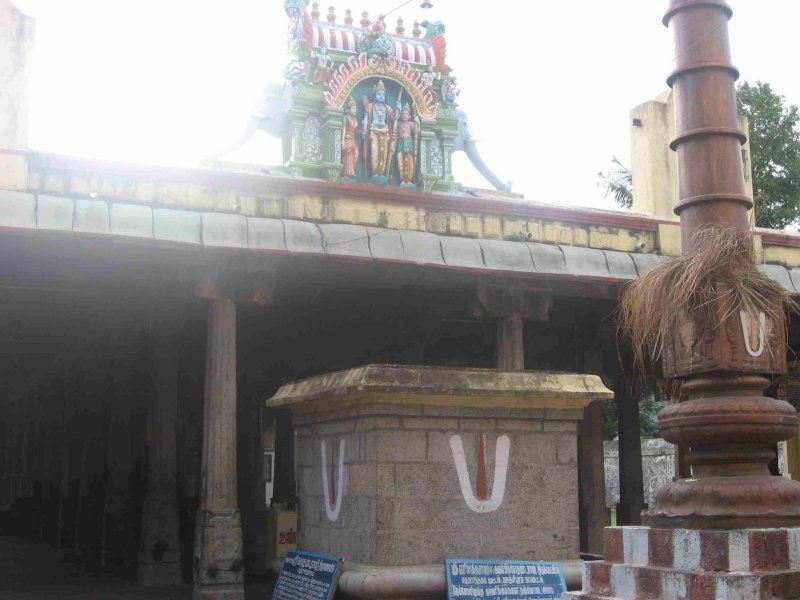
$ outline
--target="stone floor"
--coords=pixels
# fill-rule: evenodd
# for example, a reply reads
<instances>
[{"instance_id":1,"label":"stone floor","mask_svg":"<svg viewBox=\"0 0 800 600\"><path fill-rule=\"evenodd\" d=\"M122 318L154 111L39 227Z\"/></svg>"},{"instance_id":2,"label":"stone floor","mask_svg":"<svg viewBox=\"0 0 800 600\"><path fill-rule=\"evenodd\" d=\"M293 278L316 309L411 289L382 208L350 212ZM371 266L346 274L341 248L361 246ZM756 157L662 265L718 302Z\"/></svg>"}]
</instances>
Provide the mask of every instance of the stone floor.
<instances>
[{"instance_id":1,"label":"stone floor","mask_svg":"<svg viewBox=\"0 0 800 600\"><path fill-rule=\"evenodd\" d=\"M178 587L162 588L143 588L137 585L136 581L123 576L93 569L69 550L61 549L39 542L16 537L0 536L0 600L37 600L45 598L107 600L189 600L191 596L191 584ZM254 578L246 582L246 599L251 600L269 600L275 580L266 578Z\"/></svg>"}]
</instances>

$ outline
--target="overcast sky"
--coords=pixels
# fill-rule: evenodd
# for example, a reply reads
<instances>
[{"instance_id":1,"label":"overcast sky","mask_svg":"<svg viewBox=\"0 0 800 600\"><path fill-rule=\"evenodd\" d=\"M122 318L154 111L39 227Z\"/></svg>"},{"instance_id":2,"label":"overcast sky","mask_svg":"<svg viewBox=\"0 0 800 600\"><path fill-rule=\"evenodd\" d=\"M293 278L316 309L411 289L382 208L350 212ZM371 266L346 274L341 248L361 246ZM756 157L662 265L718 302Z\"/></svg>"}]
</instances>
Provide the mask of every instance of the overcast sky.
<instances>
[{"instance_id":1,"label":"overcast sky","mask_svg":"<svg viewBox=\"0 0 800 600\"><path fill-rule=\"evenodd\" d=\"M190 166L232 141L245 123L264 83L278 80L287 58L285 51L286 18L282 0L15 0L16 6L37 19L30 139L31 148L68 154L155 164ZM597 187L597 174L614 154L629 165L629 109L663 91L673 58L672 35L660 22L667 3L653 0L578 0L574 2L434 0L434 9L424 11L415 0L386 18L390 32L400 14L409 32L414 19L443 20L447 27L447 61L460 82L460 106L467 111L484 159L502 179L514 181L514 189L529 200L608 208L614 205ZM733 57L745 81L766 80L791 103L800 104L800 79L796 64L796 32L800 17L799 0L730 0L735 13L730 25ZM229 159L266 165L281 163L279 143L262 134ZM398 6L403 0L320 1L322 14L332 2L341 21L348 6L358 18L364 8L373 18ZM454 162L455 177L466 185L489 187L461 153Z\"/></svg>"}]
</instances>

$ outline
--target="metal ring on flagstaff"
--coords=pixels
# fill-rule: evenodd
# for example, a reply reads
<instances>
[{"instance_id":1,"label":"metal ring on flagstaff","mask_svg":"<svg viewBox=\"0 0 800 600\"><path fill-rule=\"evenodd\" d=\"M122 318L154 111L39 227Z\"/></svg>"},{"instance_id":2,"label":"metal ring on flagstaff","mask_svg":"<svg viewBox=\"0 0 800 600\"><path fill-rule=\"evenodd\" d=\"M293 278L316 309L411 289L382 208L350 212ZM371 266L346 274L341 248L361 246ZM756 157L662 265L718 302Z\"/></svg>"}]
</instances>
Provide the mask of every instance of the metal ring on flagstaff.
<instances>
[{"instance_id":1,"label":"metal ring on flagstaff","mask_svg":"<svg viewBox=\"0 0 800 600\"><path fill-rule=\"evenodd\" d=\"M663 26L668 26L670 20L676 13L681 12L695 8L712 7L717 7L723 9L727 15L728 20L732 17L733 12L730 6L723 0L683 0L672 5L665 14L662 20Z\"/></svg>"},{"instance_id":2,"label":"metal ring on flagstaff","mask_svg":"<svg viewBox=\"0 0 800 600\"><path fill-rule=\"evenodd\" d=\"M739 194L712 193L714 194L705 194L688 197L677 202L673 208L673 212L679 216L682 210L688 207L710 202L729 201L739 203L745 205L749 210L753 205L753 201L748 195Z\"/></svg>"},{"instance_id":3,"label":"metal ring on flagstaff","mask_svg":"<svg viewBox=\"0 0 800 600\"><path fill-rule=\"evenodd\" d=\"M729 71L733 75L734 81L738 79L740 74L738 69L732 64L719 62L704 62L683 66L673 71L668 77L666 81L667 84L671 89L675 80L679 77L687 73L707 69L717 69Z\"/></svg>"},{"instance_id":4,"label":"metal ring on flagstaff","mask_svg":"<svg viewBox=\"0 0 800 600\"><path fill-rule=\"evenodd\" d=\"M674 151L680 143L692 138L701 137L705 137L717 135L734 137L738 139L742 145L746 143L747 137L741 130L733 128L713 127L702 127L682 132L674 137L669 144L670 149Z\"/></svg>"}]
</instances>

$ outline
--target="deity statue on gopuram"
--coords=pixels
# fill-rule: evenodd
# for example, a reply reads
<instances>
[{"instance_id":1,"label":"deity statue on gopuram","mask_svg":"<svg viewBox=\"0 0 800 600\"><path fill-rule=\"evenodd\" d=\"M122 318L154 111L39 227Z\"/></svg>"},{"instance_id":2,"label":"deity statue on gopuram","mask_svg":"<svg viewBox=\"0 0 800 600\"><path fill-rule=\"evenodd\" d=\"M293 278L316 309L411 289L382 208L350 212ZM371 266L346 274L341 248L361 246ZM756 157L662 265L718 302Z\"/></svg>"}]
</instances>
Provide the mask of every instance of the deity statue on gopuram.
<instances>
[{"instance_id":1,"label":"deity statue on gopuram","mask_svg":"<svg viewBox=\"0 0 800 600\"><path fill-rule=\"evenodd\" d=\"M357 20L348 8L341 19L333 6L321 11L318 3L309 4L308 0L284 0L284 10L288 18L286 45L289 55L281 83L268 83L241 139L210 159L216 159L247 141L259 128L283 139L283 169L295 178L315 178L346 183L413 188L420 191L454 193L462 189L452 174L451 155L464 150L474 166L499 190L510 191L510 186L500 180L480 157L465 113L457 106L458 89L452 69L446 64L445 26L442 22L414 21L409 36L402 16L392 27L382 15L371 16L365 10Z\"/></svg>"}]
</instances>

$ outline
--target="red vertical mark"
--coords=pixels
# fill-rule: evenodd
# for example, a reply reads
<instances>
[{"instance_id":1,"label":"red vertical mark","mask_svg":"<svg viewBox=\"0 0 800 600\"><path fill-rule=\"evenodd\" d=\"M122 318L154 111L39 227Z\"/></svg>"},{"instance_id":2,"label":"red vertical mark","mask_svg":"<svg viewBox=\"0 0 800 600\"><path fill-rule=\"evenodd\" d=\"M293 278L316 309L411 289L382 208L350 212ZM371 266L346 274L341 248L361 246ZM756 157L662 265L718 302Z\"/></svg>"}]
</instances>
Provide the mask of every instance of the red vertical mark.
<instances>
[{"instance_id":1,"label":"red vertical mark","mask_svg":"<svg viewBox=\"0 0 800 600\"><path fill-rule=\"evenodd\" d=\"M487 500L489 496L487 488L486 465L486 453L487 437L485 433L480 433L478 440L477 472L476 477L476 498L481 501Z\"/></svg>"},{"instance_id":2,"label":"red vertical mark","mask_svg":"<svg viewBox=\"0 0 800 600\"><path fill-rule=\"evenodd\" d=\"M337 500L336 473L336 448L335 439L331 439L330 475L329 479L330 491L331 504L335 504Z\"/></svg>"}]
</instances>

